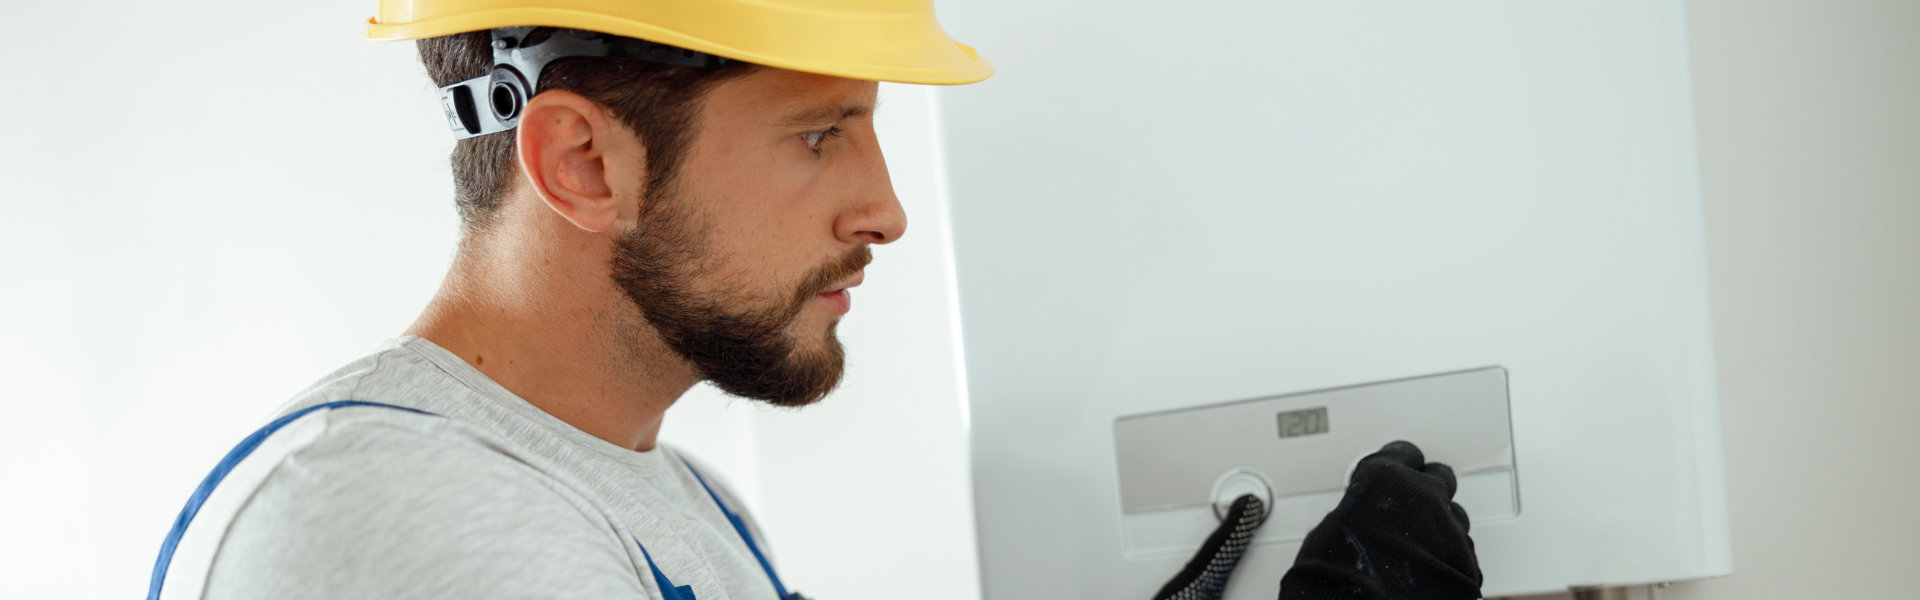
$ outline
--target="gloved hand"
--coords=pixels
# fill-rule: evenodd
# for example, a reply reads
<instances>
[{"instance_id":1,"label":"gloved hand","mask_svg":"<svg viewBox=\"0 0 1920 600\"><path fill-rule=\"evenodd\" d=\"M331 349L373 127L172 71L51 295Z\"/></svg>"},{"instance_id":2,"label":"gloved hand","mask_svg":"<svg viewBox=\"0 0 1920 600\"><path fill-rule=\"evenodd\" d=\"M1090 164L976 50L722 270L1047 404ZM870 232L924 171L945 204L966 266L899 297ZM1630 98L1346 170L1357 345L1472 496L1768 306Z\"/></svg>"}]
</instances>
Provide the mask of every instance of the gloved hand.
<instances>
[{"instance_id":1,"label":"gloved hand","mask_svg":"<svg viewBox=\"0 0 1920 600\"><path fill-rule=\"evenodd\" d=\"M1220 600L1230 574L1246 550L1254 531L1264 521L1265 509L1262 500L1250 494L1238 497L1227 511L1219 525L1185 567L1154 596L1152 600Z\"/></svg>"},{"instance_id":2,"label":"gloved hand","mask_svg":"<svg viewBox=\"0 0 1920 600\"><path fill-rule=\"evenodd\" d=\"M1479 598L1483 579L1470 537L1468 515L1453 499L1458 483L1451 468L1441 463L1427 463L1421 451L1411 443L1397 440L1361 460L1340 503L1305 538L1293 567L1281 578L1280 600L1360 599L1369 600L1470 600Z\"/></svg>"}]
</instances>

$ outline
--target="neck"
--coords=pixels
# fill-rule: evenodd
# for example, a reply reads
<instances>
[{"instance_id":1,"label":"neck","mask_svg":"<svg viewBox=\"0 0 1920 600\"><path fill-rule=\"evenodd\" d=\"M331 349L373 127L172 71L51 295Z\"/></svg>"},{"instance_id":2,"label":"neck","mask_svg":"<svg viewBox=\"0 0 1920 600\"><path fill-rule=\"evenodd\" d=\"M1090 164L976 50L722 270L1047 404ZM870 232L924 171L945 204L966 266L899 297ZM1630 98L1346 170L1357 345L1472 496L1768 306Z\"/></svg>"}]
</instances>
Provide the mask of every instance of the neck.
<instances>
[{"instance_id":1,"label":"neck","mask_svg":"<svg viewBox=\"0 0 1920 600\"><path fill-rule=\"evenodd\" d=\"M664 346L607 277L611 245L606 239L560 240L544 243L494 238L465 242L440 290L408 332L447 349L508 390L551 415L591 435L623 447L641 451L654 449L665 411L700 378L691 366Z\"/></svg>"}]
</instances>

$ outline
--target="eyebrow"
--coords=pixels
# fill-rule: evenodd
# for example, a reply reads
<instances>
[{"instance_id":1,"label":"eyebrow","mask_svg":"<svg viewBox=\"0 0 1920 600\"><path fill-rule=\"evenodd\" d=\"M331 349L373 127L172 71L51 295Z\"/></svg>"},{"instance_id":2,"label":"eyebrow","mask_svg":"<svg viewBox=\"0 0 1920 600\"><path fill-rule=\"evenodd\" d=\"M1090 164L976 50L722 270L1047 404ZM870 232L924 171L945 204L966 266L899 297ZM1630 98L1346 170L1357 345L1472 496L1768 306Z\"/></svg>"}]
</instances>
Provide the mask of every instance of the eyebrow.
<instances>
[{"instance_id":1,"label":"eyebrow","mask_svg":"<svg viewBox=\"0 0 1920 600\"><path fill-rule=\"evenodd\" d=\"M873 114L876 107L872 105L860 104L846 104L815 107L807 109L782 117L777 121L779 125L796 127L803 126L815 126Z\"/></svg>"}]
</instances>

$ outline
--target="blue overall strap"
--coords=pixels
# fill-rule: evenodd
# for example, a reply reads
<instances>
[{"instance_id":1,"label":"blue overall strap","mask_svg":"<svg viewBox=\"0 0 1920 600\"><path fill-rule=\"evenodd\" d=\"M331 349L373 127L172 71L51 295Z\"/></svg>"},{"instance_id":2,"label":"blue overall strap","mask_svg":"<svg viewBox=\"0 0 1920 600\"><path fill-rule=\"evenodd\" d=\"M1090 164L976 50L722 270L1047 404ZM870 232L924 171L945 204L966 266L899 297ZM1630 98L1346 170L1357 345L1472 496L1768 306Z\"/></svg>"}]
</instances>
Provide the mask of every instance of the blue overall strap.
<instances>
[{"instance_id":1,"label":"blue overall strap","mask_svg":"<svg viewBox=\"0 0 1920 600\"><path fill-rule=\"evenodd\" d=\"M778 598L785 600L800 598L797 594L793 595L789 594L742 519L727 506L714 491L701 474L682 456L681 461L696 478L731 524L760 564L772 583Z\"/></svg>"},{"instance_id":2,"label":"blue overall strap","mask_svg":"<svg viewBox=\"0 0 1920 600\"><path fill-rule=\"evenodd\" d=\"M216 465L190 497L162 545L151 576L148 600L158 600L174 553L189 525L212 492L228 473L277 430L305 415L319 410L358 406L377 406L428 415L432 413L412 408L379 403L348 400L320 404L304 408L270 422L240 442Z\"/></svg>"},{"instance_id":3,"label":"blue overall strap","mask_svg":"<svg viewBox=\"0 0 1920 600\"><path fill-rule=\"evenodd\" d=\"M662 595L662 600L697 600L691 586L675 586L659 568L643 545L635 538L636 545L640 548L649 564L655 582Z\"/></svg>"}]
</instances>

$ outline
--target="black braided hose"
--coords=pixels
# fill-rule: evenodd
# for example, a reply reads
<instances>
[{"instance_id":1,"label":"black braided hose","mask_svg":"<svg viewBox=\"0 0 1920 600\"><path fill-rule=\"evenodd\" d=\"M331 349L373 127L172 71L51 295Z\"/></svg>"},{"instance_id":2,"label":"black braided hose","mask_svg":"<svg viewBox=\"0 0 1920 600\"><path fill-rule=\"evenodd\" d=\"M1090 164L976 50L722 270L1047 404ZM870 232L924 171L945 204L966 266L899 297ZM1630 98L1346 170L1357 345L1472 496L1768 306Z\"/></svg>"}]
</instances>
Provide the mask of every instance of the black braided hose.
<instances>
[{"instance_id":1,"label":"black braided hose","mask_svg":"<svg viewBox=\"0 0 1920 600\"><path fill-rule=\"evenodd\" d=\"M1247 549L1254 531L1260 526L1264 519L1265 506L1260 499L1250 494L1241 496L1234 501L1220 524L1185 567L1154 596L1152 600L1220 600L1230 575Z\"/></svg>"}]
</instances>

